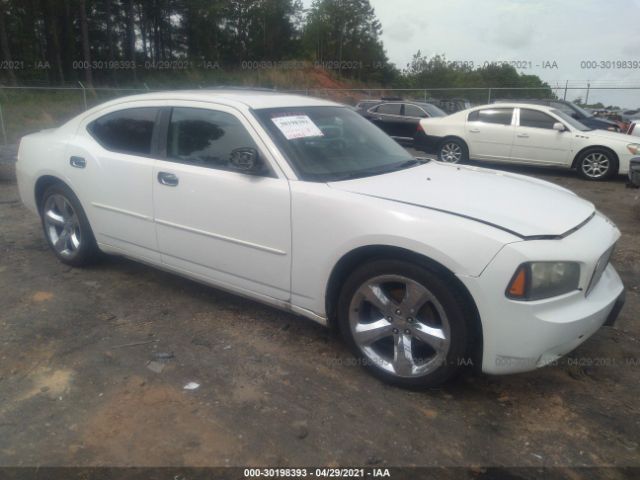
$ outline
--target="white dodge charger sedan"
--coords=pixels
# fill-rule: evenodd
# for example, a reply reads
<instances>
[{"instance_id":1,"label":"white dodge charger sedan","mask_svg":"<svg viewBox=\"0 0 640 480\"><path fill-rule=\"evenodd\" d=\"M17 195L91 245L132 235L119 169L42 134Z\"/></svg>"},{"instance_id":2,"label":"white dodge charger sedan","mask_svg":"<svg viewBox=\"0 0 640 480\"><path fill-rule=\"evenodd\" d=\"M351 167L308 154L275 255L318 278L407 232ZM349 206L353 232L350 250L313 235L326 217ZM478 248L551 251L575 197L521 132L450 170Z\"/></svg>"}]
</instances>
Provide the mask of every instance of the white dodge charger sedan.
<instances>
[{"instance_id":1,"label":"white dodge charger sedan","mask_svg":"<svg viewBox=\"0 0 640 480\"><path fill-rule=\"evenodd\" d=\"M349 346L370 371L389 382L412 387L435 385L472 363L491 374L526 371L549 363L578 346L607 322L613 322L622 305L624 288L609 259L620 232L595 206L563 188L531 178L489 170L415 159L375 126L345 106L314 98L257 91L204 90L155 93L118 99L89 110L58 128L23 137L16 164L20 194L25 205L40 215L46 239L59 260L73 266L83 266L101 252L126 256L339 328Z\"/></svg>"},{"instance_id":2,"label":"white dodge charger sedan","mask_svg":"<svg viewBox=\"0 0 640 480\"><path fill-rule=\"evenodd\" d=\"M495 162L573 168L584 178L590 180L602 180L620 174L627 174L631 158L640 154L640 144L634 136L603 130L592 130L559 109L533 104L502 103L471 108L445 117L422 119L414 138L416 148L436 154L441 161L455 163L471 159Z\"/></svg>"}]
</instances>

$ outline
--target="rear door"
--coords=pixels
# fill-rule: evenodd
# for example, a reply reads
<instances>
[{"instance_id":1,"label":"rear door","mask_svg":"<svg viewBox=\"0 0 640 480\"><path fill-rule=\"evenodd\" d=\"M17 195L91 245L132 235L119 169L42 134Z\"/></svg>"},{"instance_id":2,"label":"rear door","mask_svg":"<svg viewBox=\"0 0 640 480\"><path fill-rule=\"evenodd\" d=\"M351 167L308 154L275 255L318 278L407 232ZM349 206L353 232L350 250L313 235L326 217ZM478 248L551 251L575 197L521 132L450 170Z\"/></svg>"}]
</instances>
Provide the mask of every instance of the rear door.
<instances>
[{"instance_id":1,"label":"rear door","mask_svg":"<svg viewBox=\"0 0 640 480\"><path fill-rule=\"evenodd\" d=\"M404 119L402 115L402 103L393 103L389 102L378 105L370 110L371 113L370 120L390 136L395 137L402 137L403 135Z\"/></svg>"},{"instance_id":2,"label":"rear door","mask_svg":"<svg viewBox=\"0 0 640 480\"><path fill-rule=\"evenodd\" d=\"M492 107L470 112L467 119L466 128L466 138L471 158L505 161L510 159L515 130L514 119L514 108L506 107Z\"/></svg>"},{"instance_id":3,"label":"rear door","mask_svg":"<svg viewBox=\"0 0 640 480\"><path fill-rule=\"evenodd\" d=\"M140 102L134 107L114 109L96 115L84 125L68 148L69 176L80 199L90 199L83 204L97 241L129 255L155 262L159 261L155 231L152 192L152 178L154 162L154 138L157 133L157 124L160 108L145 102Z\"/></svg>"},{"instance_id":4,"label":"rear door","mask_svg":"<svg viewBox=\"0 0 640 480\"><path fill-rule=\"evenodd\" d=\"M573 138L569 129L561 132L553 129L553 125L560 121L544 112L534 109L520 108L518 112L518 124L515 131L515 136L511 155L513 159L519 162L546 165L554 165L563 166L571 163L570 152Z\"/></svg>"}]
</instances>

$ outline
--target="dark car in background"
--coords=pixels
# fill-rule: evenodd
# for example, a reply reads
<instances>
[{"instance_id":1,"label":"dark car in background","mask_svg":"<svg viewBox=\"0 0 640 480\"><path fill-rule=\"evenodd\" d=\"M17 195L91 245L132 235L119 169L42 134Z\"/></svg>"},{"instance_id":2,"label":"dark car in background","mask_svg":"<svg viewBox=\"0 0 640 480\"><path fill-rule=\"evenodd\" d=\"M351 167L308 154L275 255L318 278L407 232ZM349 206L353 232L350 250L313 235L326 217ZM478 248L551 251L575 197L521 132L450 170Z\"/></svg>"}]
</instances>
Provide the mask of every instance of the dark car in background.
<instances>
[{"instance_id":1,"label":"dark car in background","mask_svg":"<svg viewBox=\"0 0 640 480\"><path fill-rule=\"evenodd\" d=\"M635 158L631 158L629 168L628 177L631 184L637 187L640 187L640 157Z\"/></svg>"},{"instance_id":2,"label":"dark car in background","mask_svg":"<svg viewBox=\"0 0 640 480\"><path fill-rule=\"evenodd\" d=\"M503 100L494 100L494 103L526 103L549 106L553 108L559 109L589 128L606 130L620 132L620 127L613 121L606 119L597 117L575 104L569 101L553 99L505 99Z\"/></svg>"},{"instance_id":3,"label":"dark car in background","mask_svg":"<svg viewBox=\"0 0 640 480\"><path fill-rule=\"evenodd\" d=\"M376 125L397 141L403 143L407 142L412 144L414 135L422 118L441 117L448 115L443 110L429 103L406 100L391 100L383 99L372 105L365 104L370 100L359 103L356 107L358 112L363 116Z\"/></svg>"},{"instance_id":4,"label":"dark car in background","mask_svg":"<svg viewBox=\"0 0 640 480\"><path fill-rule=\"evenodd\" d=\"M461 98L457 98L441 99L429 98L426 102L438 107L439 108L449 114L455 113L462 110L465 110L472 107L472 103L467 99Z\"/></svg>"}]
</instances>

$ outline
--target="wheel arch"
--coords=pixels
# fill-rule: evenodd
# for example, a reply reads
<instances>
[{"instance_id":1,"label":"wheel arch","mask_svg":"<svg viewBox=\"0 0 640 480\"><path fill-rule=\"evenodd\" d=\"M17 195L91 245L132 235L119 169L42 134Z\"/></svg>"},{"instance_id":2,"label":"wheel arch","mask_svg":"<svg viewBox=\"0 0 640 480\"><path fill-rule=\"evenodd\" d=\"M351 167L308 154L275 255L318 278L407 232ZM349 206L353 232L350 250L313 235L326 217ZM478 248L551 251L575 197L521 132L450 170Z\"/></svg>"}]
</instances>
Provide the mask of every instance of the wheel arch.
<instances>
[{"instance_id":1,"label":"wheel arch","mask_svg":"<svg viewBox=\"0 0 640 480\"><path fill-rule=\"evenodd\" d=\"M36 206L39 213L43 212L42 211L42 203L44 194L47 189L53 185L58 184L64 185L68 188L73 192L73 190L69 184L60 178L53 175L46 174L39 177L36 182L34 186L34 197Z\"/></svg>"},{"instance_id":2,"label":"wheel arch","mask_svg":"<svg viewBox=\"0 0 640 480\"><path fill-rule=\"evenodd\" d=\"M455 140L461 142L466 152L467 159L471 157L469 145L464 138L458 135L454 134L450 134L441 138L438 142L436 149L436 155L439 155L439 152L442 145L449 140Z\"/></svg>"},{"instance_id":3,"label":"wheel arch","mask_svg":"<svg viewBox=\"0 0 640 480\"><path fill-rule=\"evenodd\" d=\"M591 150L595 150L600 149L605 150L612 154L617 164L618 170L620 166L620 160L618 154L612 149L603 145L591 145L581 149L574 157L572 163L571 168L576 168L578 160L587 152Z\"/></svg>"},{"instance_id":4,"label":"wheel arch","mask_svg":"<svg viewBox=\"0 0 640 480\"><path fill-rule=\"evenodd\" d=\"M450 134L442 137L439 142L438 145L442 144L448 140L452 140L454 139L459 141L463 143L463 145L467 148L467 152L469 148L468 144L465 139L458 135L454 134Z\"/></svg>"},{"instance_id":5,"label":"wheel arch","mask_svg":"<svg viewBox=\"0 0 640 480\"><path fill-rule=\"evenodd\" d=\"M482 326L478 308L471 294L464 284L460 281L452 271L440 263L426 256L401 247L386 245L369 245L356 248L343 255L333 267L327 283L325 295L325 307L328 325L332 330L337 330L337 315L336 308L341 287L346 279L354 269L367 262L375 259L404 260L421 265L444 276L456 288L466 301L466 306L471 319L472 334L474 341L470 344L471 349L470 354L475 366L479 368L481 364L483 345Z\"/></svg>"}]
</instances>

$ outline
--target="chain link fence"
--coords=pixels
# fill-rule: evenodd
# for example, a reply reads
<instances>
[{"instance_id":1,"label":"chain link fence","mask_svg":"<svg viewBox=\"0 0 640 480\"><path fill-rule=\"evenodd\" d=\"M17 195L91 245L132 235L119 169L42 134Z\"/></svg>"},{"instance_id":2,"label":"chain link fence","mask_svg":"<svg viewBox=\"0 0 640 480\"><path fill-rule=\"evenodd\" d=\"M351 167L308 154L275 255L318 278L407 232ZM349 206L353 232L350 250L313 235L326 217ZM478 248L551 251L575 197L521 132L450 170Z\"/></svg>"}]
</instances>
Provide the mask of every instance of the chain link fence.
<instances>
[{"instance_id":1,"label":"chain link fence","mask_svg":"<svg viewBox=\"0 0 640 480\"><path fill-rule=\"evenodd\" d=\"M16 87L0 86L0 142L4 145L15 145L23 135L44 129L55 127L85 110L109 100L123 96L154 91L146 85L136 88L86 88L83 84L76 86L52 87ZM463 100L473 105L485 104L497 99L542 98L554 96L557 98L571 100L579 96L588 99L591 90L626 90L635 94L640 92L640 87L592 87L586 84L583 88L575 86L550 88L509 88L505 87L487 88L438 88L404 89L373 88L361 89L329 89L317 88L281 91L329 99L342 103L353 105L363 100L394 97L419 101L452 101ZM640 105L629 105L636 108Z\"/></svg>"}]
</instances>

